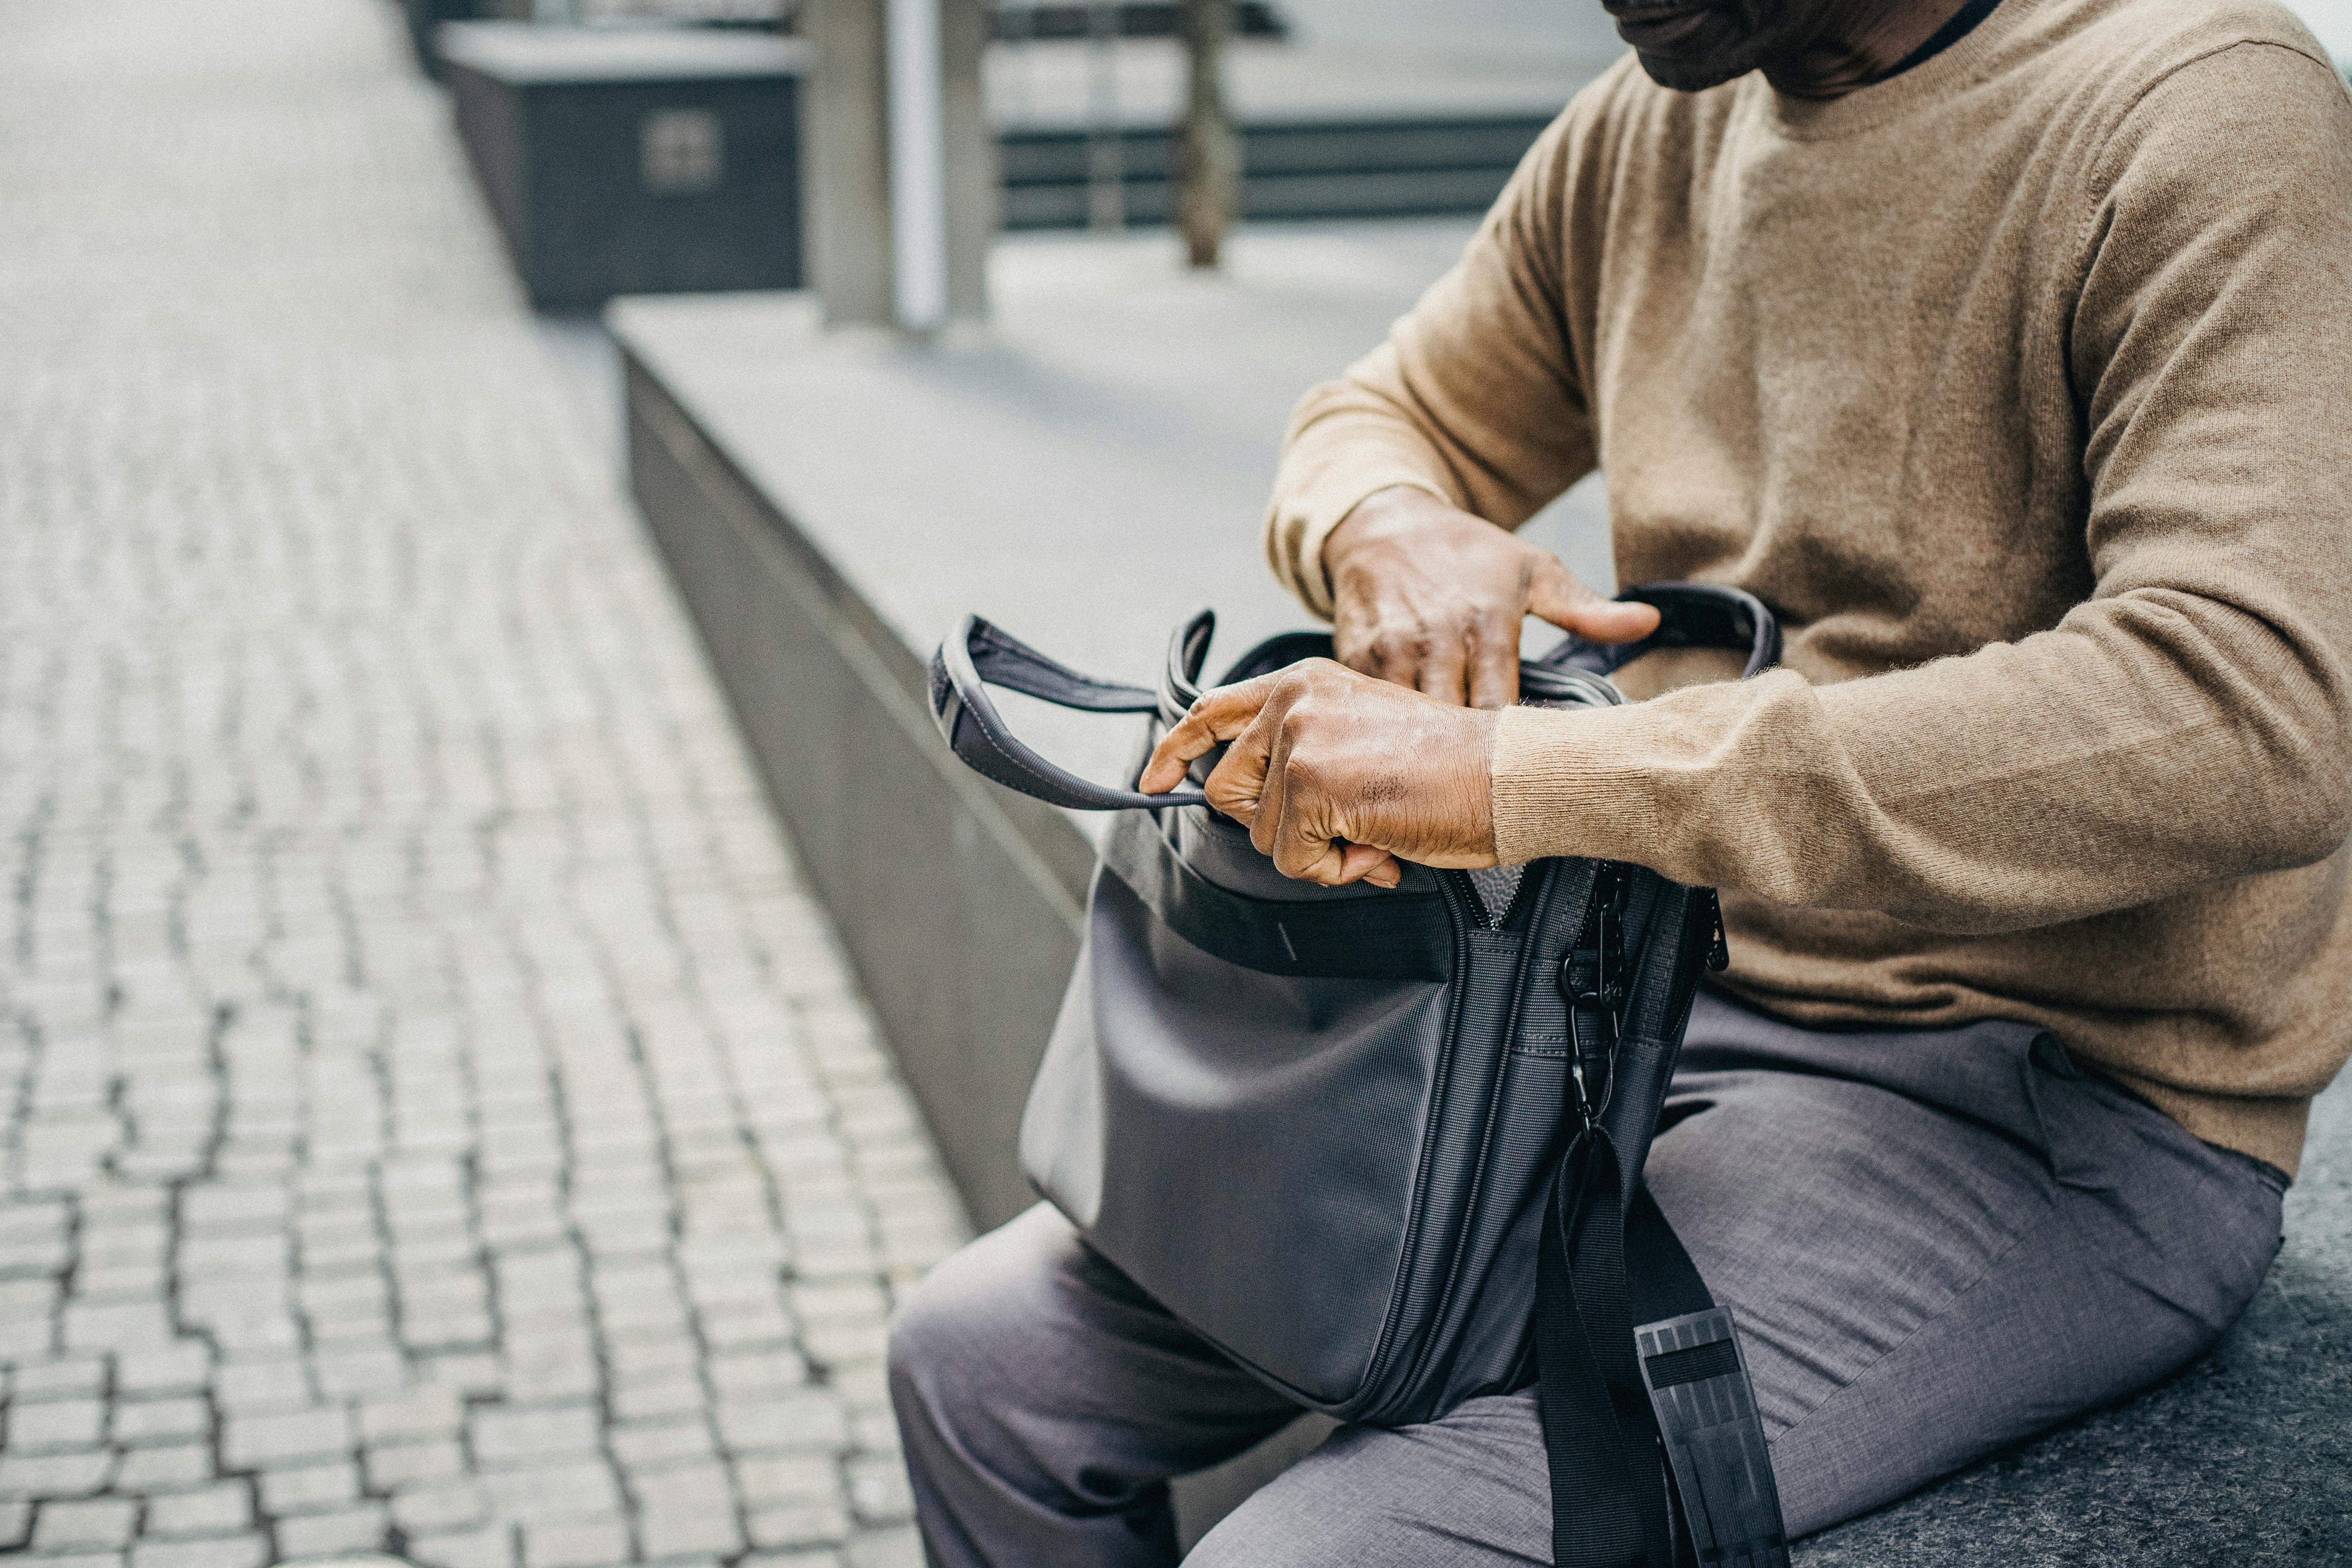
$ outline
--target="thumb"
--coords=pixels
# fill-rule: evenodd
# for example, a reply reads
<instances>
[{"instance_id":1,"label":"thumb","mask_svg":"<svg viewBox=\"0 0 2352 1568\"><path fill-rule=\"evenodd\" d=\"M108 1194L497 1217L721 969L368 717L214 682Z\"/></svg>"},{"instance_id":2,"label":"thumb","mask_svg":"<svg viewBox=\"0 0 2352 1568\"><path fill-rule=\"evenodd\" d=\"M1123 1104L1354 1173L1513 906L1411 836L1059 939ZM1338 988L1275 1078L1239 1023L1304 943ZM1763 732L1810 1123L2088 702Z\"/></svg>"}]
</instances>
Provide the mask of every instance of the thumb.
<instances>
[{"instance_id":1,"label":"thumb","mask_svg":"<svg viewBox=\"0 0 2352 1568\"><path fill-rule=\"evenodd\" d=\"M1556 558L1546 557L1537 569L1529 588L1528 612L1591 642L1614 644L1636 640L1654 631L1660 621L1659 610L1650 605L1621 603L1601 597L1568 571Z\"/></svg>"}]
</instances>

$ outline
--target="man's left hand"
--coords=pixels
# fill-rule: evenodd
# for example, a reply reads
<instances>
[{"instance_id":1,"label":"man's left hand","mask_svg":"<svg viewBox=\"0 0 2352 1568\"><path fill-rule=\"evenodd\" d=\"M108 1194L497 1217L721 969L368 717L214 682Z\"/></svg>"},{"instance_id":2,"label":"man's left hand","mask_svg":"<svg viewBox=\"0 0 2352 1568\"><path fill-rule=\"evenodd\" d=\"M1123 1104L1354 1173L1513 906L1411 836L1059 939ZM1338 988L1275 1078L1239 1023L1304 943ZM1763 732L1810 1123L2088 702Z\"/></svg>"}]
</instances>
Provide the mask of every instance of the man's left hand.
<instances>
[{"instance_id":1,"label":"man's left hand","mask_svg":"<svg viewBox=\"0 0 2352 1568\"><path fill-rule=\"evenodd\" d=\"M1144 793L1162 794L1181 783L1191 763L1223 742L1230 747L1205 783L1210 804L1249 828L1253 843L1286 876L1333 887L1360 880L1393 888L1402 877L1400 858L1443 868L1496 865L1489 784L1496 712L1452 705L1319 658L1204 693L1157 746L1140 779Z\"/></svg>"}]
</instances>

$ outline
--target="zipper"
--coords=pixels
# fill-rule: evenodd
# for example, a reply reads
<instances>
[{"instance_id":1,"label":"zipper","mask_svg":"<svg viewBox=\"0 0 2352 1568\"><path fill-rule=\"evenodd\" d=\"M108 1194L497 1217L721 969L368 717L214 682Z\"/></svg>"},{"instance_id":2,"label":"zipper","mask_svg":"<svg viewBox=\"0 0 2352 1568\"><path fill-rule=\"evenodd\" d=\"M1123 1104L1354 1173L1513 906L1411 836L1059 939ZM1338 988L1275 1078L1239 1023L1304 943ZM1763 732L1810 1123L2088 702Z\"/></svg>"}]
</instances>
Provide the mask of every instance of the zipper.
<instances>
[{"instance_id":1,"label":"zipper","mask_svg":"<svg viewBox=\"0 0 2352 1568\"><path fill-rule=\"evenodd\" d=\"M1727 969L1729 959L1727 930L1717 889L1704 888L1697 890L1698 896L1703 899L1710 920L1710 942L1706 966L1710 972L1720 973Z\"/></svg>"},{"instance_id":2,"label":"zipper","mask_svg":"<svg viewBox=\"0 0 2352 1568\"><path fill-rule=\"evenodd\" d=\"M1484 916L1484 904L1466 871L1441 869L1435 873L1454 925L1456 981L1436 1066L1436 1083L1441 1086L1448 1082L1468 989L1459 980L1471 968L1467 930L1473 915ZM1395 1334L1405 1306L1411 1268L1423 1225L1423 1195L1426 1193L1437 1142L1433 1128L1425 1131L1416 1168L1412 1210L1388 1312L1359 1389L1360 1393L1376 1388L1392 1356Z\"/></svg>"}]
</instances>

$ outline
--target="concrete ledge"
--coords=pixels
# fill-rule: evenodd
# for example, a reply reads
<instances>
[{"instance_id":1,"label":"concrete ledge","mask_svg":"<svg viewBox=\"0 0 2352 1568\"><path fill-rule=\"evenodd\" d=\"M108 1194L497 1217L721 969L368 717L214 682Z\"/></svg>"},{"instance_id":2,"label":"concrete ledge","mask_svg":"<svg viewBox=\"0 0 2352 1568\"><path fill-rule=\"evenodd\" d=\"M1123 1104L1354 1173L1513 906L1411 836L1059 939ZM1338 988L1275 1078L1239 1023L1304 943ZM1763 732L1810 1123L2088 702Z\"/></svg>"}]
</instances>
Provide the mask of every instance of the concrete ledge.
<instances>
[{"instance_id":1,"label":"concrete ledge","mask_svg":"<svg viewBox=\"0 0 2352 1568\"><path fill-rule=\"evenodd\" d=\"M922 699L923 666L801 532L693 422L634 354L626 360L629 465L636 498L705 641L775 803L842 934L976 1225L997 1225L1034 1200L1010 1158L1027 1088L1075 955L1091 848L1066 819L966 771L938 740Z\"/></svg>"}]
</instances>

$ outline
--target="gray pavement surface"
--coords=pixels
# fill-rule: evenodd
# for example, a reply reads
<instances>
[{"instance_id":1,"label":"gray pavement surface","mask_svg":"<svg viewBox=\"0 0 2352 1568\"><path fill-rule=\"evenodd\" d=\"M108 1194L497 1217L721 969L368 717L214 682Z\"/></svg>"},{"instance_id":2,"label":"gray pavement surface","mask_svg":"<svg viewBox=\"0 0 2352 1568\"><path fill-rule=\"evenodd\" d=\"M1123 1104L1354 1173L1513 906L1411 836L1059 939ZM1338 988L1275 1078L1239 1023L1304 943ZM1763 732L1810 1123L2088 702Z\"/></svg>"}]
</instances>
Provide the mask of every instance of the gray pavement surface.
<instances>
[{"instance_id":1,"label":"gray pavement surface","mask_svg":"<svg viewBox=\"0 0 2352 1568\"><path fill-rule=\"evenodd\" d=\"M593 345L541 330L521 308L434 93L406 66L393 10L364 0L0 0L0 1548L79 1568L242 1568L348 1549L391 1549L445 1568L594 1568L633 1561L867 1568L919 1562L879 1368L883 1317L895 1291L960 1240L963 1225L832 940L760 797L714 686L619 487Z\"/></svg>"}]
</instances>

